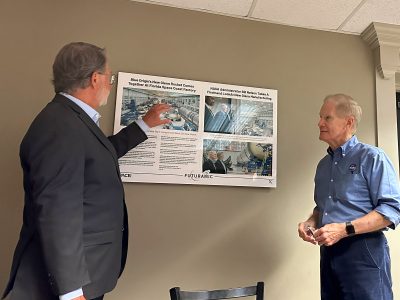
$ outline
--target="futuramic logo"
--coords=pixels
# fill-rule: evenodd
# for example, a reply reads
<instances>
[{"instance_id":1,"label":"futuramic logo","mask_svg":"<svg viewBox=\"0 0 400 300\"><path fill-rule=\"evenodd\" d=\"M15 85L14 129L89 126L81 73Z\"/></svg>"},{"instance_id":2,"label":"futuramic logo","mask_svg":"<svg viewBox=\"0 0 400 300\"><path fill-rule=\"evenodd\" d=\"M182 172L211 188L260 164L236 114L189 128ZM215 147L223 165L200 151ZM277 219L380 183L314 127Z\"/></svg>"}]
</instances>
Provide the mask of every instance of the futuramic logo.
<instances>
[{"instance_id":1,"label":"futuramic logo","mask_svg":"<svg viewBox=\"0 0 400 300\"><path fill-rule=\"evenodd\" d=\"M190 172L192 173L186 173L184 176L184 177L194 181L198 181L202 179L212 179L213 177L209 170L207 170L202 173L196 173Z\"/></svg>"}]
</instances>

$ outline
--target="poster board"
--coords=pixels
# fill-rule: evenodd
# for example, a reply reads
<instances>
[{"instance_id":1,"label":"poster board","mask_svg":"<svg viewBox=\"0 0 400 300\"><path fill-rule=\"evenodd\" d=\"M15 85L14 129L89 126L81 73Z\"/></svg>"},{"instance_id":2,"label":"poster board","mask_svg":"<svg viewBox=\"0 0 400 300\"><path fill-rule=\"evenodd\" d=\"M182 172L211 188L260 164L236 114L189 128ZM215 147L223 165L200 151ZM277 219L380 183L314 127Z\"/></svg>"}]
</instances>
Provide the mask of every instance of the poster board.
<instances>
[{"instance_id":1,"label":"poster board","mask_svg":"<svg viewBox=\"0 0 400 300\"><path fill-rule=\"evenodd\" d=\"M122 181L130 182L165 183L265 187L276 187L277 153L277 90L206 82L119 72L116 99L114 134L142 117L153 104L160 103L167 103L171 105L171 109L160 117L171 119L171 123L152 128L147 133L148 139L119 159Z\"/></svg>"}]
</instances>

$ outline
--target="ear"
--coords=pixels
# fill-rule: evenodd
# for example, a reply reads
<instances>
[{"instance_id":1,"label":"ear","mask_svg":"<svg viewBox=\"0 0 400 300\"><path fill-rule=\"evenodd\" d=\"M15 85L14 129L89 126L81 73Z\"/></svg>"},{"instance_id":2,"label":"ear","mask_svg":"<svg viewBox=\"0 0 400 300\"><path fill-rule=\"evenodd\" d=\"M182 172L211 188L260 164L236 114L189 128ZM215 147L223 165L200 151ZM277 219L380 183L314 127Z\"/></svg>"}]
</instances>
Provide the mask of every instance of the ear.
<instances>
[{"instance_id":1,"label":"ear","mask_svg":"<svg viewBox=\"0 0 400 300\"><path fill-rule=\"evenodd\" d=\"M353 129L355 121L355 120L354 116L350 116L346 118L346 125L351 129Z\"/></svg>"},{"instance_id":2,"label":"ear","mask_svg":"<svg viewBox=\"0 0 400 300\"><path fill-rule=\"evenodd\" d=\"M95 88L96 87L98 86L100 81L100 77L98 72L93 72L93 73L90 79L91 86Z\"/></svg>"}]
</instances>

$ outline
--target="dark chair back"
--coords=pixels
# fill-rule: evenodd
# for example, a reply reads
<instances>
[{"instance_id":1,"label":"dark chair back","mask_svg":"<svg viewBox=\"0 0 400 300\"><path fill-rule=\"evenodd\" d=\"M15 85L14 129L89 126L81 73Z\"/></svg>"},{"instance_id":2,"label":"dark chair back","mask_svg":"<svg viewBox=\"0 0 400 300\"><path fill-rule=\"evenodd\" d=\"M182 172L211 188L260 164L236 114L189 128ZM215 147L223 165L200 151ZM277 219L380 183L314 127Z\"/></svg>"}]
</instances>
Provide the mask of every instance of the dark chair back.
<instances>
[{"instance_id":1,"label":"dark chair back","mask_svg":"<svg viewBox=\"0 0 400 300\"><path fill-rule=\"evenodd\" d=\"M256 286L251 286L218 290L186 291L182 291L179 287L175 287L170 289L170 294L171 300L209 300L228 299L235 298L252 296L256 296L255 300L264 300L264 282L258 282Z\"/></svg>"}]
</instances>

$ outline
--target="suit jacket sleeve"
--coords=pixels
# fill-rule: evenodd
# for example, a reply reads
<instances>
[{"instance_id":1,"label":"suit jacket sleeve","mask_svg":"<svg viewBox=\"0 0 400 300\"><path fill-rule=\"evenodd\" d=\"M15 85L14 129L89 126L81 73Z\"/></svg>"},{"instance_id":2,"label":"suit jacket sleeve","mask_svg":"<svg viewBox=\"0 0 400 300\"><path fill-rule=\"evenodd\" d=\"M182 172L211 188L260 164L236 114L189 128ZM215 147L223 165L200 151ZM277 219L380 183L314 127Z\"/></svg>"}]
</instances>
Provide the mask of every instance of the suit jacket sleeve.
<instances>
[{"instance_id":1,"label":"suit jacket sleeve","mask_svg":"<svg viewBox=\"0 0 400 300\"><path fill-rule=\"evenodd\" d=\"M124 155L130 150L147 139L147 135L140 129L140 127L134 122L128 126L124 128L116 134L108 137L109 140L113 145L116 151L118 158L122 157Z\"/></svg>"}]
</instances>

